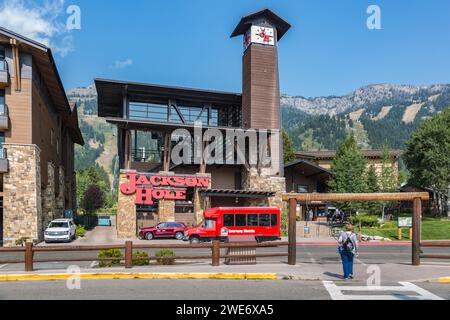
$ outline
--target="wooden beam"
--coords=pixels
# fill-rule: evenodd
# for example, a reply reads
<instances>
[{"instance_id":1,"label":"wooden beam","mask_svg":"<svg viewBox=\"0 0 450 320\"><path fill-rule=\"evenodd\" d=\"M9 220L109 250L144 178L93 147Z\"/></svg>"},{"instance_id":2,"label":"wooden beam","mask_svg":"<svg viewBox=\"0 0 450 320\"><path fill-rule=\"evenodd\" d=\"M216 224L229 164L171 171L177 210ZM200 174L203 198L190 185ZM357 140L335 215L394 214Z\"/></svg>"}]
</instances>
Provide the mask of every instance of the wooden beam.
<instances>
[{"instance_id":1,"label":"wooden beam","mask_svg":"<svg viewBox=\"0 0 450 320\"><path fill-rule=\"evenodd\" d=\"M378 201L382 202L389 201L414 201L415 199L419 199L423 201L427 201L430 197L428 193L419 193L376 193L354 194L343 194L323 193L301 194L295 193L283 194L283 201L288 201L291 199L295 199L300 202L322 201L325 202L343 202L350 201L354 202L365 201L371 201L375 202Z\"/></svg>"},{"instance_id":2,"label":"wooden beam","mask_svg":"<svg viewBox=\"0 0 450 320\"><path fill-rule=\"evenodd\" d=\"M289 243L288 252L288 264L291 265L296 265L296 222L297 201L295 199L291 198L289 201L289 214L288 221L289 219L288 232Z\"/></svg>"},{"instance_id":3,"label":"wooden beam","mask_svg":"<svg viewBox=\"0 0 450 320\"><path fill-rule=\"evenodd\" d=\"M21 91L21 78L20 61L19 48L19 44L17 40L15 39L11 39L10 42L12 48L13 56L13 61L15 76L15 90L17 91Z\"/></svg>"},{"instance_id":4,"label":"wooden beam","mask_svg":"<svg viewBox=\"0 0 450 320\"><path fill-rule=\"evenodd\" d=\"M420 266L420 253L421 231L421 226L422 206L422 202L420 198L415 198L413 206L413 228L412 251L412 265L416 266Z\"/></svg>"}]
</instances>

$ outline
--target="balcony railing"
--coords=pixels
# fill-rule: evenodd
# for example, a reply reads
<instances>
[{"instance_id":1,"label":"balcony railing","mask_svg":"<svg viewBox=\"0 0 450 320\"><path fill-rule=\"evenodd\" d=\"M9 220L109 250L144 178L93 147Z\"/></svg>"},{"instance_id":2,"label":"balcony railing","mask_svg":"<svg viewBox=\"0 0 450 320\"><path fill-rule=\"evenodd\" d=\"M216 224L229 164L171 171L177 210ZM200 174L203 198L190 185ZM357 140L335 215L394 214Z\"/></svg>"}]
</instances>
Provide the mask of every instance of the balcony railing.
<instances>
[{"instance_id":1,"label":"balcony railing","mask_svg":"<svg viewBox=\"0 0 450 320\"><path fill-rule=\"evenodd\" d=\"M4 60L0 60L0 71L8 71L8 65L6 61L7 60L2 59Z\"/></svg>"}]
</instances>

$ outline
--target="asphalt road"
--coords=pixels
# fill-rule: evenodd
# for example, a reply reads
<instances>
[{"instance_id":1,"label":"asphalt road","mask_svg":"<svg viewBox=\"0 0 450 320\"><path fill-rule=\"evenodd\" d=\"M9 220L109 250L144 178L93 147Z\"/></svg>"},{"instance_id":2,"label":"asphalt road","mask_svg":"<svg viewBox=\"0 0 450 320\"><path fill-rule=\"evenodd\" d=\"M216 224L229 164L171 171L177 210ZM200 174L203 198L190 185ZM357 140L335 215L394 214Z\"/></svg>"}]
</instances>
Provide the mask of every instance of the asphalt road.
<instances>
[{"instance_id":1,"label":"asphalt road","mask_svg":"<svg viewBox=\"0 0 450 320\"><path fill-rule=\"evenodd\" d=\"M411 264L411 246L407 245L369 245L367 246L361 246L359 260L366 264L375 264L398 263ZM59 252L43 253L39 252L34 255L35 260L42 259L50 259L55 258L55 262L45 263L35 263L34 270L46 270L65 269L70 265L78 265L82 268L88 268L94 264L97 253L93 252ZM340 258L337 252L337 246L323 245L299 245L297 249L297 263L305 263L334 264L340 262ZM23 259L23 253L0 253L0 268L0 272L9 271L24 271L24 264L2 264L1 262L14 260ZM211 254L211 249L180 249L175 250L176 254L182 256L205 255ZM69 262L63 263L57 262L58 258L71 258L76 259L81 257L86 258L92 258L92 261L78 262ZM277 248L261 248L257 250L258 253L279 252L287 252L287 247L279 247ZM275 257L273 258L259 258L258 262L286 262L288 257ZM449 248L427 248L426 253L440 253L449 254ZM155 250L147 250L151 256L155 254ZM427 262L433 262L433 260L427 260ZM443 262L435 260L434 262ZM224 249L223 254L226 254Z\"/></svg>"},{"instance_id":2,"label":"asphalt road","mask_svg":"<svg viewBox=\"0 0 450 320\"><path fill-rule=\"evenodd\" d=\"M262 281L240 280L82 280L80 290L68 290L65 281L38 282L22 282L0 283L0 300L18 299L23 300L63 300L67 299L80 300L89 300L93 299L100 300L113 299L136 300L176 300L180 301L197 300L331 300L333 296L321 281L303 281L281 280ZM450 299L449 284L426 283L407 284L413 288L409 292L396 291L391 288L384 291L374 291L369 288L367 291L355 293L358 299L376 299L380 294L402 300L414 300L419 298L421 294L430 299L435 298ZM348 286L362 286L362 283L353 282L344 284ZM399 286L399 283L393 283L388 286ZM353 299L355 298L349 295L343 298ZM336 282L337 285L342 286L342 282ZM424 294L423 289L428 291Z\"/></svg>"}]
</instances>

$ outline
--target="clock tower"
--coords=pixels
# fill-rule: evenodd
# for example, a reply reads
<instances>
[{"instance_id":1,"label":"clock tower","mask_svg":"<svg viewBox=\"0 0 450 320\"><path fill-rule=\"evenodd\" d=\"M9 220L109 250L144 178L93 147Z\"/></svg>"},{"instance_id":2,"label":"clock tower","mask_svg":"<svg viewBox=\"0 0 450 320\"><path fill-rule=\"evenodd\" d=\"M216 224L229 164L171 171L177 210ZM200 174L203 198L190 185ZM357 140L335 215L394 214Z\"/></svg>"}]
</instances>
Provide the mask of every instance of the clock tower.
<instances>
[{"instance_id":1,"label":"clock tower","mask_svg":"<svg viewBox=\"0 0 450 320\"><path fill-rule=\"evenodd\" d=\"M281 129L280 98L279 76L278 65L278 43L291 26L284 20L268 9L265 9L247 16L243 17L230 37L243 35L244 41L243 72L242 109L243 124L245 128L260 129Z\"/></svg>"}]
</instances>

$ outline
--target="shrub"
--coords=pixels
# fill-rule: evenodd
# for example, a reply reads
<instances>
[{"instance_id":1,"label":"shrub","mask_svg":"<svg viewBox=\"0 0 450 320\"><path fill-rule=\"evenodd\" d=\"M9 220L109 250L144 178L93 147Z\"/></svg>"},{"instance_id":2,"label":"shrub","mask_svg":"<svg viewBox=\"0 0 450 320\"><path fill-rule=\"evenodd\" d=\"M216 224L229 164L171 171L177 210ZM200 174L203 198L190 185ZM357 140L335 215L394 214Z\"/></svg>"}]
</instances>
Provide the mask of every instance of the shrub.
<instances>
[{"instance_id":1,"label":"shrub","mask_svg":"<svg viewBox=\"0 0 450 320\"><path fill-rule=\"evenodd\" d=\"M101 250L98 255L98 258L123 258L123 256L121 250L117 249L111 249L107 250ZM104 261L99 261L99 267L111 267L111 266L120 264L121 260L102 260Z\"/></svg>"},{"instance_id":2,"label":"shrub","mask_svg":"<svg viewBox=\"0 0 450 320\"><path fill-rule=\"evenodd\" d=\"M380 223L377 217L378 216L360 215L358 216L356 216L352 217L352 222L355 226L360 224L361 222L362 227L379 227L380 225Z\"/></svg>"},{"instance_id":3,"label":"shrub","mask_svg":"<svg viewBox=\"0 0 450 320\"><path fill-rule=\"evenodd\" d=\"M77 237L84 237L86 235L87 231L85 227L80 225L77 225L76 229L76 233Z\"/></svg>"},{"instance_id":4,"label":"shrub","mask_svg":"<svg viewBox=\"0 0 450 320\"><path fill-rule=\"evenodd\" d=\"M149 260L136 260L134 259L143 258L148 258L149 256L147 252L143 251L134 251L132 255L133 261L132 259L132 264L138 266L143 266L148 265L150 264Z\"/></svg>"},{"instance_id":5,"label":"shrub","mask_svg":"<svg viewBox=\"0 0 450 320\"><path fill-rule=\"evenodd\" d=\"M28 242L27 241L31 240L28 238L21 238L15 241L16 246L20 246L21 247L26 246L24 245Z\"/></svg>"},{"instance_id":6,"label":"shrub","mask_svg":"<svg viewBox=\"0 0 450 320\"><path fill-rule=\"evenodd\" d=\"M175 256L175 252L173 250L167 249L163 249L156 252L157 262L158 264L167 265L172 265L175 263L175 259L173 257Z\"/></svg>"},{"instance_id":7,"label":"shrub","mask_svg":"<svg viewBox=\"0 0 450 320\"><path fill-rule=\"evenodd\" d=\"M396 228L396 223L393 221L389 221L385 222L382 226L383 229L392 229Z\"/></svg>"},{"instance_id":8,"label":"shrub","mask_svg":"<svg viewBox=\"0 0 450 320\"><path fill-rule=\"evenodd\" d=\"M285 208L281 213L281 230L282 236L287 236L288 234L288 212Z\"/></svg>"}]
</instances>

